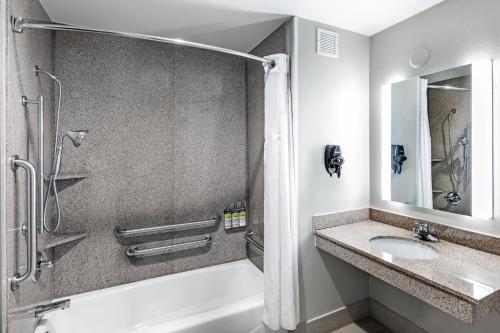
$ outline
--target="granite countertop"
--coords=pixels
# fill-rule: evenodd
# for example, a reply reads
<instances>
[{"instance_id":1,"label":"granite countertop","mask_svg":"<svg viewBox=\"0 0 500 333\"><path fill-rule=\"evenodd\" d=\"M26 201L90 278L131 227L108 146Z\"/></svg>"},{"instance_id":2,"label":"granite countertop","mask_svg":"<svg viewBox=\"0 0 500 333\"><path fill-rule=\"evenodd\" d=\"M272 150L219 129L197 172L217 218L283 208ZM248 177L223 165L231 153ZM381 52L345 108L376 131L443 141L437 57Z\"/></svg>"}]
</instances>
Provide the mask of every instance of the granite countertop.
<instances>
[{"instance_id":1,"label":"granite countertop","mask_svg":"<svg viewBox=\"0 0 500 333\"><path fill-rule=\"evenodd\" d=\"M392 237L416 240L408 230L403 229L386 224L369 220L324 229L316 230L316 235L378 262L428 284L448 292L475 304L487 299L500 296L500 256L484 252L445 241L434 243L419 241L418 242L434 249L439 253L438 257L428 260L407 259L392 256L373 247L370 243L370 239L377 237Z\"/></svg>"}]
</instances>

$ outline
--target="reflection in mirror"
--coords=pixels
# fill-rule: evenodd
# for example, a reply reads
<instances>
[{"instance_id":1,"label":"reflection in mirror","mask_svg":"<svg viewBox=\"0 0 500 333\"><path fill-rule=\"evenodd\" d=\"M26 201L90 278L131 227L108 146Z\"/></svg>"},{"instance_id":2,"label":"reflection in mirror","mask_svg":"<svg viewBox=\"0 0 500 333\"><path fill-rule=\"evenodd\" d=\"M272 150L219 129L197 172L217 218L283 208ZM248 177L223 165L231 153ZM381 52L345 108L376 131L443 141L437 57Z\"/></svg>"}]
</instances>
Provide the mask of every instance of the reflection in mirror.
<instances>
[{"instance_id":1,"label":"reflection in mirror","mask_svg":"<svg viewBox=\"0 0 500 333\"><path fill-rule=\"evenodd\" d=\"M472 64L436 73L407 80L392 84L390 97L391 119L391 175L390 196L391 200L430 209L435 209L463 215L473 215L473 187L476 175L472 172L472 157L481 158L473 148L479 145L491 146L490 135L484 135L484 140L473 141L473 119L479 119L473 115L473 111L483 114L485 110L473 110L473 76Z\"/></svg>"}]
</instances>

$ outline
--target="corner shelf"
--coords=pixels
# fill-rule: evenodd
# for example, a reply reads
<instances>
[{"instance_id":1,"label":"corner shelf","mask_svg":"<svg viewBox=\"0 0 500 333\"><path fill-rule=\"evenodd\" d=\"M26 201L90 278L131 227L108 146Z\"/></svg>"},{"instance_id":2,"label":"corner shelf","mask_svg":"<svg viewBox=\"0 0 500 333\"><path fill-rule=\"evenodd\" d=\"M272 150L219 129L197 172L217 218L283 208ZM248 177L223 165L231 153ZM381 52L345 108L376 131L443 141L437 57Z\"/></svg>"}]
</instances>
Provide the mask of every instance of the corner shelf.
<instances>
[{"instance_id":1,"label":"corner shelf","mask_svg":"<svg viewBox=\"0 0 500 333\"><path fill-rule=\"evenodd\" d=\"M72 186L89 177L90 173L86 171L81 171L83 172L67 173L60 173L56 179L57 184L58 182L58 188L59 192L60 192L67 188ZM49 175L45 175L44 178L47 183L49 182Z\"/></svg>"},{"instance_id":2,"label":"corner shelf","mask_svg":"<svg viewBox=\"0 0 500 333\"><path fill-rule=\"evenodd\" d=\"M442 162L445 160L442 158L433 158L432 157L431 162L436 163Z\"/></svg>"},{"instance_id":3,"label":"corner shelf","mask_svg":"<svg viewBox=\"0 0 500 333\"><path fill-rule=\"evenodd\" d=\"M57 181L70 180L75 180L84 179L89 177L89 173L87 172L83 172L79 173L65 173L59 174L57 178L56 179ZM45 174L44 178L47 182L49 180L49 176Z\"/></svg>"},{"instance_id":4,"label":"corner shelf","mask_svg":"<svg viewBox=\"0 0 500 333\"><path fill-rule=\"evenodd\" d=\"M79 240L83 239L83 238L87 237L87 233L75 233L73 234L68 234L52 235L50 236L46 239L41 239L39 243L39 249L41 250L45 250L49 249L65 244Z\"/></svg>"},{"instance_id":5,"label":"corner shelf","mask_svg":"<svg viewBox=\"0 0 500 333\"><path fill-rule=\"evenodd\" d=\"M433 189L432 192L434 194L440 194L445 192L441 190L440 190Z\"/></svg>"}]
</instances>

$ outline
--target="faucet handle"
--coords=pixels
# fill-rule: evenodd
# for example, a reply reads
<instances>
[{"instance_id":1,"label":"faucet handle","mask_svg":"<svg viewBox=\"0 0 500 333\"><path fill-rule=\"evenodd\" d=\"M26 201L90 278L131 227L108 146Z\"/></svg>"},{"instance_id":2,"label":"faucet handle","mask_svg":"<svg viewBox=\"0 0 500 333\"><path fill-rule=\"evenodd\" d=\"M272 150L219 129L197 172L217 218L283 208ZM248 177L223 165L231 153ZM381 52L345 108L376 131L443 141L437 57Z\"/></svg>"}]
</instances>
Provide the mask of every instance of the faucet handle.
<instances>
[{"instance_id":1,"label":"faucet handle","mask_svg":"<svg viewBox=\"0 0 500 333\"><path fill-rule=\"evenodd\" d=\"M55 265L49 260L45 261L42 261L37 264L37 271L41 272L42 271L49 268L51 268Z\"/></svg>"},{"instance_id":2,"label":"faucet handle","mask_svg":"<svg viewBox=\"0 0 500 333\"><path fill-rule=\"evenodd\" d=\"M413 229L413 233L415 237L421 238L428 234L429 234L428 224L424 222L420 221L416 221L415 223L415 227Z\"/></svg>"},{"instance_id":3,"label":"faucet handle","mask_svg":"<svg viewBox=\"0 0 500 333\"><path fill-rule=\"evenodd\" d=\"M416 221L415 224L419 229L428 229L428 224L425 222L420 221Z\"/></svg>"},{"instance_id":4,"label":"faucet handle","mask_svg":"<svg viewBox=\"0 0 500 333\"><path fill-rule=\"evenodd\" d=\"M434 230L432 233L429 229L429 225L427 223L420 221L416 221L418 222L415 222L416 227L413 228L413 234L415 237L426 241L437 242L439 241L438 237L434 234Z\"/></svg>"},{"instance_id":5,"label":"faucet handle","mask_svg":"<svg viewBox=\"0 0 500 333\"><path fill-rule=\"evenodd\" d=\"M53 262L50 260L44 260L43 255L39 250L37 253L37 257L36 272L32 279L35 282L37 282L43 270L51 268L54 266Z\"/></svg>"}]
</instances>

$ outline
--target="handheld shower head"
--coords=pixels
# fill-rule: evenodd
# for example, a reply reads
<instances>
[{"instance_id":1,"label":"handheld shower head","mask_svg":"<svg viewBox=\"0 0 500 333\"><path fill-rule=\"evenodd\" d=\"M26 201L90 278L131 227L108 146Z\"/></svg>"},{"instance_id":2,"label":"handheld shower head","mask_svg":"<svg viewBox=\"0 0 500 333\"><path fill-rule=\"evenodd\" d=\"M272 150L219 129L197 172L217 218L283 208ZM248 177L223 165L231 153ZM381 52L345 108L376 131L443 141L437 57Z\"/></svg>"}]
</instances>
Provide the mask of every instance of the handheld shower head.
<instances>
[{"instance_id":1,"label":"handheld shower head","mask_svg":"<svg viewBox=\"0 0 500 333\"><path fill-rule=\"evenodd\" d=\"M62 152L63 148L64 140L65 137L69 137L75 147L79 147L84 141L89 130L69 130L59 136L59 140L56 146L54 153L52 167L51 175L57 177L59 173L60 169Z\"/></svg>"},{"instance_id":2,"label":"handheld shower head","mask_svg":"<svg viewBox=\"0 0 500 333\"><path fill-rule=\"evenodd\" d=\"M85 140L86 136L87 135L89 131L87 130L69 130L63 135L66 136L71 140L75 147L79 147Z\"/></svg>"}]
</instances>

